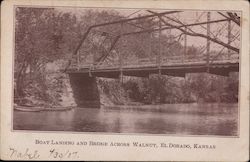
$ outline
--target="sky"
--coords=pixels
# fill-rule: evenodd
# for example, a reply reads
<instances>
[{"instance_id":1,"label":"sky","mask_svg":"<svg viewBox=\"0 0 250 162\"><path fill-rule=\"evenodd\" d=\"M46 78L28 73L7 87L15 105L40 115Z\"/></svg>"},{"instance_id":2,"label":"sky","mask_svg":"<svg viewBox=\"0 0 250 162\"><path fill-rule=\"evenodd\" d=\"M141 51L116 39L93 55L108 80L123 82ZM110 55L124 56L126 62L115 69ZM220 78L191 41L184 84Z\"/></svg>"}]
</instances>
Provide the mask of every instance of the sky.
<instances>
[{"instance_id":1,"label":"sky","mask_svg":"<svg viewBox=\"0 0 250 162\"><path fill-rule=\"evenodd\" d=\"M194 11L188 10L186 10L182 12L169 15L168 16L172 18L176 18L178 19L185 24L200 22L204 22L207 21L207 11L202 11L198 10ZM227 42L227 36L228 34L227 29L228 27L227 22L219 22L221 23L212 24L210 25L211 31L214 35L219 35L218 38L219 39L225 42ZM147 11L143 9L111 9L117 11L119 14L128 18L138 17L140 15L147 15L151 14ZM207 41L206 39L198 37L187 36L187 45L190 46L205 46ZM86 8L70 8L66 7L68 8L57 8L57 10L64 12L70 12L75 14L79 16L84 14L86 10ZM203 26L197 26L191 27L192 30L199 33L203 34L207 33L206 29L206 25L201 25ZM216 12L218 11L210 11L211 16L211 20L216 20L223 19L225 18ZM231 27L233 28L232 33L234 35L238 35L236 34L240 32L240 28L235 23L231 23ZM222 49L222 46L215 43L211 42L211 49L218 50ZM173 34L171 35L176 35L180 34L180 31L176 29L171 29L171 30L167 32ZM91 9L99 11L106 10L110 10L110 8L91 8ZM240 43L239 40L235 39L236 40L230 44L237 47ZM158 13L168 11L166 10L150 10ZM184 45L184 40L180 42ZM239 12L236 14L240 16L240 13ZM225 11L221 11L222 13L226 13Z\"/></svg>"}]
</instances>

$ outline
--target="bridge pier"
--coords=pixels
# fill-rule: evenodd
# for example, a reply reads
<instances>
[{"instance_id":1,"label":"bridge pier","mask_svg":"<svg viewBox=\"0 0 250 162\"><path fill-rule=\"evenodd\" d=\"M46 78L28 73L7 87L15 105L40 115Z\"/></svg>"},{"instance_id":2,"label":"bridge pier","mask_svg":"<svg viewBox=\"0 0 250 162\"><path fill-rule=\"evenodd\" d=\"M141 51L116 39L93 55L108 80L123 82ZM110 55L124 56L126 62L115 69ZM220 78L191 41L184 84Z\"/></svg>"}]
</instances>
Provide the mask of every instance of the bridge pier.
<instances>
[{"instance_id":1,"label":"bridge pier","mask_svg":"<svg viewBox=\"0 0 250 162\"><path fill-rule=\"evenodd\" d=\"M90 77L83 74L72 73L70 74L69 75L70 83L73 91L73 95L76 103L78 107L83 108L100 108L100 93L99 95L96 79L95 77Z\"/></svg>"}]
</instances>

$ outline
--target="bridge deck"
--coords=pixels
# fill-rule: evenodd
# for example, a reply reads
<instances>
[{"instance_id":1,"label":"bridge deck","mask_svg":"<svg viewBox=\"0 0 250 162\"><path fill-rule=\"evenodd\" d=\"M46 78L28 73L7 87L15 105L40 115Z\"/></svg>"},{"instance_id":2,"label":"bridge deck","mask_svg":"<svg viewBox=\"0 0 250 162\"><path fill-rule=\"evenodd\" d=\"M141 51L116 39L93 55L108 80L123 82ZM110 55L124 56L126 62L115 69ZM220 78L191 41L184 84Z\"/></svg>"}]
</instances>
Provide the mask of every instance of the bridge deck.
<instances>
[{"instance_id":1,"label":"bridge deck","mask_svg":"<svg viewBox=\"0 0 250 162\"><path fill-rule=\"evenodd\" d=\"M107 66L90 66L88 65L77 68L72 67L68 69L67 70L66 72L70 74L71 73L77 73L82 75L91 76L103 77L112 78L118 78L122 72L123 75L131 76L146 77L151 74L155 74L160 73L164 75L179 76L185 76L186 73L194 73L209 72L214 74L223 75L228 75L229 72L238 72L239 70L239 65L238 60L221 60L219 61L213 61L215 62L209 64L209 68L207 65L206 61L192 62L176 63L166 64L161 64L160 68L159 66L155 64L135 65L124 65L121 67L117 65Z\"/></svg>"}]
</instances>

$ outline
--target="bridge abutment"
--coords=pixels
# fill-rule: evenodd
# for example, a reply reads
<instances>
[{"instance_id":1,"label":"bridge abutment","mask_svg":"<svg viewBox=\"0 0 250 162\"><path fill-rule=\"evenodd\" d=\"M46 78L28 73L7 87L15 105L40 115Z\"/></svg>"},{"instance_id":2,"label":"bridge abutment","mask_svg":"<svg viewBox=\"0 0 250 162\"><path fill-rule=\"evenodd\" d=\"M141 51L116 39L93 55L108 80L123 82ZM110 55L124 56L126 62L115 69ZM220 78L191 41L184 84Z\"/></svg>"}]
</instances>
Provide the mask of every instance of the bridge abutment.
<instances>
[{"instance_id":1,"label":"bridge abutment","mask_svg":"<svg viewBox=\"0 0 250 162\"><path fill-rule=\"evenodd\" d=\"M99 95L96 79L95 77L90 77L85 75L79 74L69 74L70 82L73 91L73 95L76 103L78 107L83 108L100 108L100 93Z\"/></svg>"}]
</instances>

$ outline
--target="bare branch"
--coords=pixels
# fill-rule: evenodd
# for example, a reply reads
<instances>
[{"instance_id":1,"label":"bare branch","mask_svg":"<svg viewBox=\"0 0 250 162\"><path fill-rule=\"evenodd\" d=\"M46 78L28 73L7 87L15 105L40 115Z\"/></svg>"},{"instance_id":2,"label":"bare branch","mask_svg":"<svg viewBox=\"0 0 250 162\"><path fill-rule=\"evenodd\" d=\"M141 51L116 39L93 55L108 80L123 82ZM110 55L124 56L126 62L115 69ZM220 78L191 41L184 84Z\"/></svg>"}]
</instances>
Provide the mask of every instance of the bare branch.
<instances>
[{"instance_id":1,"label":"bare branch","mask_svg":"<svg viewBox=\"0 0 250 162\"><path fill-rule=\"evenodd\" d=\"M221 41L210 37L203 34L197 33L191 33L182 28L171 24L166 22L163 18L159 17L164 24L172 27L177 29L186 34L191 36L195 36L205 38L216 43L226 47L227 48L232 50L238 53L239 53L239 49L225 43Z\"/></svg>"},{"instance_id":2,"label":"bare branch","mask_svg":"<svg viewBox=\"0 0 250 162\"><path fill-rule=\"evenodd\" d=\"M239 26L240 26L240 17L236 14L237 13L227 12L228 16L227 16L224 14L220 12L218 12L219 14L228 19L231 20Z\"/></svg>"}]
</instances>

